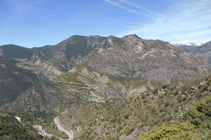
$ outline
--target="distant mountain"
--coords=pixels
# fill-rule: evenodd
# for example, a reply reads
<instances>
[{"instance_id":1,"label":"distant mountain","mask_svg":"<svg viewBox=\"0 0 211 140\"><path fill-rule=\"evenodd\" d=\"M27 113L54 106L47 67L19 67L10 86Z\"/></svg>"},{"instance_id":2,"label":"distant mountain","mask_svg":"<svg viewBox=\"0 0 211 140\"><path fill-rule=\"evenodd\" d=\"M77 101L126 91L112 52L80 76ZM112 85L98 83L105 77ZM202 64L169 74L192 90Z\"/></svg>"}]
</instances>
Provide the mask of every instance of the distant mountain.
<instances>
[{"instance_id":1,"label":"distant mountain","mask_svg":"<svg viewBox=\"0 0 211 140\"><path fill-rule=\"evenodd\" d=\"M202 57L208 59L208 61L211 65L211 41L209 42L208 42L201 46L197 47L190 52L197 54Z\"/></svg>"},{"instance_id":2,"label":"distant mountain","mask_svg":"<svg viewBox=\"0 0 211 140\"><path fill-rule=\"evenodd\" d=\"M197 47L193 50L190 52L197 54L203 54L211 51L211 41L210 41L206 43L198 47Z\"/></svg>"},{"instance_id":3,"label":"distant mountain","mask_svg":"<svg viewBox=\"0 0 211 140\"><path fill-rule=\"evenodd\" d=\"M171 43L172 45L178 48L183 48L189 50L189 51L194 49L195 48L204 44L208 42L206 41L204 41L194 42L186 40L187 41L181 42L177 42Z\"/></svg>"},{"instance_id":4,"label":"distant mountain","mask_svg":"<svg viewBox=\"0 0 211 140\"><path fill-rule=\"evenodd\" d=\"M49 65L47 61L45 61L46 56L47 57L51 55L49 54L52 46L49 45L42 47L31 48L31 49L11 44L10 45L6 45L0 46L0 56L4 58L6 58L13 59L17 61L16 64L17 66L25 69L29 69L37 74L38 74L39 77L44 78L46 77L49 78L53 76L56 76L62 73L62 72L55 67L50 64ZM42 60L40 59L43 58Z\"/></svg>"}]
</instances>

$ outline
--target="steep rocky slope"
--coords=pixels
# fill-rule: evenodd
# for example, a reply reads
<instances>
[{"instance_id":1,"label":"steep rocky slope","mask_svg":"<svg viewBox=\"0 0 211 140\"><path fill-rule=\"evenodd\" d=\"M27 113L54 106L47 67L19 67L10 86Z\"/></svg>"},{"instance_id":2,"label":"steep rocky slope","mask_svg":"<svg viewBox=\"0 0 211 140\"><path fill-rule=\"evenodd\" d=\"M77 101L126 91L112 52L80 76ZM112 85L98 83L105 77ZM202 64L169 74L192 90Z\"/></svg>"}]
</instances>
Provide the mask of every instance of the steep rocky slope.
<instances>
[{"instance_id":1,"label":"steep rocky slope","mask_svg":"<svg viewBox=\"0 0 211 140\"><path fill-rule=\"evenodd\" d=\"M62 82L67 82L70 84L77 84L82 85L76 90L86 89L87 91L95 94L99 97L107 99L121 98L127 94L131 95L138 94L147 90L151 90L162 84L166 84L175 83L183 79L190 80L200 76L204 75L209 72L210 67L207 61L195 55L184 49L179 49L174 47L169 43L157 40L146 40L142 39L135 35L130 35L123 38L118 38L111 36L107 38L107 42L111 44L107 49L102 46L97 47L89 57L83 60L80 64L73 68L69 72L60 75L52 80Z\"/></svg>"}]
</instances>

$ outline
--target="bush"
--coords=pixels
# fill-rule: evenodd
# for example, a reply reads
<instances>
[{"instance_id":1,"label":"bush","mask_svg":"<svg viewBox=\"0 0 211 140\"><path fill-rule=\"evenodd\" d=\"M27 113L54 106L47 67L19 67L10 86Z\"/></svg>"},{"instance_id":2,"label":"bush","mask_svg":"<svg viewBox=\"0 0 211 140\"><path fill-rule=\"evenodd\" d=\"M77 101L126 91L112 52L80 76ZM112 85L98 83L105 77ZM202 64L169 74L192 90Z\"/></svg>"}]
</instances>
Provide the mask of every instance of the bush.
<instances>
[{"instance_id":1,"label":"bush","mask_svg":"<svg viewBox=\"0 0 211 140\"><path fill-rule=\"evenodd\" d=\"M169 102L165 102L164 106L167 107L171 104Z\"/></svg>"},{"instance_id":2,"label":"bush","mask_svg":"<svg viewBox=\"0 0 211 140\"><path fill-rule=\"evenodd\" d=\"M142 102L147 103L147 100L146 99Z\"/></svg>"},{"instance_id":3,"label":"bush","mask_svg":"<svg viewBox=\"0 0 211 140\"><path fill-rule=\"evenodd\" d=\"M198 99L202 98L202 92L200 91L196 93L195 97Z\"/></svg>"},{"instance_id":4,"label":"bush","mask_svg":"<svg viewBox=\"0 0 211 140\"><path fill-rule=\"evenodd\" d=\"M173 116L168 116L167 119L167 121L169 121L173 119Z\"/></svg>"},{"instance_id":5,"label":"bush","mask_svg":"<svg viewBox=\"0 0 211 140\"><path fill-rule=\"evenodd\" d=\"M170 85L163 85L162 88L165 89Z\"/></svg>"},{"instance_id":6,"label":"bush","mask_svg":"<svg viewBox=\"0 0 211 140\"><path fill-rule=\"evenodd\" d=\"M180 94L177 98L177 99L180 104L183 100L181 95Z\"/></svg>"},{"instance_id":7,"label":"bush","mask_svg":"<svg viewBox=\"0 0 211 140\"><path fill-rule=\"evenodd\" d=\"M158 94L158 89L154 89L153 92L154 96L157 92Z\"/></svg>"},{"instance_id":8,"label":"bush","mask_svg":"<svg viewBox=\"0 0 211 140\"><path fill-rule=\"evenodd\" d=\"M211 96L206 96L204 100L202 100L195 105L196 106L191 106L188 111L186 115L184 115L185 119L189 119L191 122L191 123L195 125L196 130L196 134L200 136L203 139L210 139L211 137L211 106Z\"/></svg>"},{"instance_id":9,"label":"bush","mask_svg":"<svg viewBox=\"0 0 211 140\"><path fill-rule=\"evenodd\" d=\"M209 87L210 86L206 85L203 87L203 91L207 91Z\"/></svg>"},{"instance_id":10,"label":"bush","mask_svg":"<svg viewBox=\"0 0 211 140\"><path fill-rule=\"evenodd\" d=\"M143 137L137 140L158 140L162 139L175 140L184 140L188 139L201 140L195 136L193 132L191 132L191 129L194 127L189 123L185 122L178 125L171 125L167 127L168 126L164 126L154 127Z\"/></svg>"},{"instance_id":11,"label":"bush","mask_svg":"<svg viewBox=\"0 0 211 140\"><path fill-rule=\"evenodd\" d=\"M130 118L129 117L129 114L127 114L123 117L126 119Z\"/></svg>"},{"instance_id":12,"label":"bush","mask_svg":"<svg viewBox=\"0 0 211 140\"><path fill-rule=\"evenodd\" d=\"M174 111L176 112L174 113L178 113L179 111L177 107Z\"/></svg>"},{"instance_id":13,"label":"bush","mask_svg":"<svg viewBox=\"0 0 211 140\"><path fill-rule=\"evenodd\" d=\"M133 128L129 128L126 132L126 136L127 136L132 133L135 129L135 127L131 127Z\"/></svg>"}]
</instances>

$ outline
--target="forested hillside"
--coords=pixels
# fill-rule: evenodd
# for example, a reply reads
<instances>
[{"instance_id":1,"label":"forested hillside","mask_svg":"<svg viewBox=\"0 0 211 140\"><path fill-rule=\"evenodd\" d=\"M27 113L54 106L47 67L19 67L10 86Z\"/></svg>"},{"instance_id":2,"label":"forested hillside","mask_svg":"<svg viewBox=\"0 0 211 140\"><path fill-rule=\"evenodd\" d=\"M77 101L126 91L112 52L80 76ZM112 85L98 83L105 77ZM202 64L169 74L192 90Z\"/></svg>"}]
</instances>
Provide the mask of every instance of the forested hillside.
<instances>
[{"instance_id":1,"label":"forested hillside","mask_svg":"<svg viewBox=\"0 0 211 140\"><path fill-rule=\"evenodd\" d=\"M30 125L22 124L16 120L14 116L3 112L0 112L0 139L3 140L40 140L49 139L47 138L43 138L43 136L39 135L35 129Z\"/></svg>"},{"instance_id":2,"label":"forested hillside","mask_svg":"<svg viewBox=\"0 0 211 140\"><path fill-rule=\"evenodd\" d=\"M16 66L17 61L0 57L0 96L1 94L0 102L0 106L6 103L9 103L15 100L24 92L31 87L39 83L40 81L36 74L29 70L20 68Z\"/></svg>"}]
</instances>

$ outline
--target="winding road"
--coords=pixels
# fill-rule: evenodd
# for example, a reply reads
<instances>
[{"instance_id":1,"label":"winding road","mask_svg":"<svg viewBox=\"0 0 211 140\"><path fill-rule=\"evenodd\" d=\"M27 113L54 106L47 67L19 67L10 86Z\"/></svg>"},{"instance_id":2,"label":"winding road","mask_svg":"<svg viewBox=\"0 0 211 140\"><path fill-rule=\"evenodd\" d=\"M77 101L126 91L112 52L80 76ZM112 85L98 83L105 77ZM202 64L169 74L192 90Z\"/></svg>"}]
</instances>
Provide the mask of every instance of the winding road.
<instances>
[{"instance_id":1,"label":"winding road","mask_svg":"<svg viewBox=\"0 0 211 140\"><path fill-rule=\"evenodd\" d=\"M64 127L59 124L59 118L58 117L60 116L57 116L54 120L54 121L56 124L58 129L63 132L67 134L68 135L70 139L66 139L69 140L70 140L74 138L73 133L74 132L70 132L64 128Z\"/></svg>"}]
</instances>

